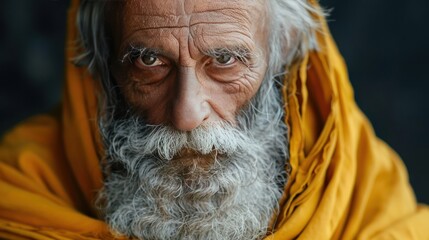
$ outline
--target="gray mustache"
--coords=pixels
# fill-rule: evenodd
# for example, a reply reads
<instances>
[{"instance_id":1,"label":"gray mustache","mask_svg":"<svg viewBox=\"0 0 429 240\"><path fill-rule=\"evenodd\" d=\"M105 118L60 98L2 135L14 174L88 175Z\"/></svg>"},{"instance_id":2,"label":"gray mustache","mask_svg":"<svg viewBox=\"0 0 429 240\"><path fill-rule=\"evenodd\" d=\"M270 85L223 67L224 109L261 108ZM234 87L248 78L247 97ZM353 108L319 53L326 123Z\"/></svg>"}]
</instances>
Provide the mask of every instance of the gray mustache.
<instances>
[{"instance_id":1,"label":"gray mustache","mask_svg":"<svg viewBox=\"0 0 429 240\"><path fill-rule=\"evenodd\" d=\"M219 122L202 125L190 132L179 131L170 126L155 125L146 125L138 119L134 119L122 120L122 122L115 125L114 131L116 134L111 142L110 147L116 152L120 153L122 144L126 142L129 146L128 150L143 155L155 155L163 160L170 160L179 153L182 149L188 149L204 155L213 152L226 155L231 155L239 150L247 147L253 145L253 141L246 132L226 122Z\"/></svg>"}]
</instances>

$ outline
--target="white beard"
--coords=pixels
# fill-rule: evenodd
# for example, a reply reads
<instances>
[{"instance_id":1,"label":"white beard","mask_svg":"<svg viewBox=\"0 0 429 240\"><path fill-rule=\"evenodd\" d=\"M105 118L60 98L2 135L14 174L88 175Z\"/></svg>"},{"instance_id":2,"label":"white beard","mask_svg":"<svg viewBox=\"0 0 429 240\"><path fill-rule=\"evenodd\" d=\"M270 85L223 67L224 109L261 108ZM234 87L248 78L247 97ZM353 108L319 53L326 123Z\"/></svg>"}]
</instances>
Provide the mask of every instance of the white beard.
<instances>
[{"instance_id":1,"label":"white beard","mask_svg":"<svg viewBox=\"0 0 429 240\"><path fill-rule=\"evenodd\" d=\"M278 209L278 200L281 195L285 181L285 163L287 155L286 127L282 119L283 112L277 92L272 86L265 84L253 101L239 117L237 127L224 123L201 126L191 132L180 132L168 126L152 126L146 125L136 117L106 122L101 121L100 127L107 150L105 172L106 176L104 189L100 193L99 199L105 219L115 233L143 239L259 239L266 235L271 218ZM198 157L185 164L176 160L183 149L189 149L202 155L211 157L213 161L203 165Z\"/></svg>"}]
</instances>

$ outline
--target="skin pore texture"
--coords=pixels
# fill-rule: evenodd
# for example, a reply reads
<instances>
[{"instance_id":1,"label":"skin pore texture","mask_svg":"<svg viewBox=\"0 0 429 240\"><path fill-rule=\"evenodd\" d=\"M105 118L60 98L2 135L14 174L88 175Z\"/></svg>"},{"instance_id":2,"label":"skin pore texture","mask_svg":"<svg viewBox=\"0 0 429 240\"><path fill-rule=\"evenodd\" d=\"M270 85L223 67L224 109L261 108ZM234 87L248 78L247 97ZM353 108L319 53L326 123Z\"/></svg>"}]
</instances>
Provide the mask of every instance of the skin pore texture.
<instances>
[{"instance_id":1,"label":"skin pore texture","mask_svg":"<svg viewBox=\"0 0 429 240\"><path fill-rule=\"evenodd\" d=\"M287 155L287 128L283 120L283 107L272 71L268 71L268 37L266 25L267 7L263 1L210 1L184 0L178 1L130 0L123 2L113 16L112 47L113 56L110 65L113 80L122 99L116 106L108 106L104 111L107 117L100 116L100 128L106 151L104 188L99 192L99 204L104 218L115 234L144 239L259 239L266 235L274 223L280 197L286 180L285 170ZM119 109L127 109L121 114L111 114Z\"/></svg>"}]
</instances>

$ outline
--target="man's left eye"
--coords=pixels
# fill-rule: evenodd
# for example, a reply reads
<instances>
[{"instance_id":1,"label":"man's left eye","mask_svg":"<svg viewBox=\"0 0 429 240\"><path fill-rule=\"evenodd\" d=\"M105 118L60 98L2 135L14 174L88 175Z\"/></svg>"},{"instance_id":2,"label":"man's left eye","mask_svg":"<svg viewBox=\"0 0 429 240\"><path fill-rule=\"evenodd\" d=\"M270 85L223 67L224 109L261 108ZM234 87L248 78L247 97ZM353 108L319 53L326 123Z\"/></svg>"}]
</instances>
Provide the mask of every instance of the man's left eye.
<instances>
[{"instance_id":1,"label":"man's left eye","mask_svg":"<svg viewBox=\"0 0 429 240\"><path fill-rule=\"evenodd\" d=\"M236 60L237 59L229 54L222 54L218 56L215 59L216 63L220 65L230 65L234 63L235 63Z\"/></svg>"}]
</instances>

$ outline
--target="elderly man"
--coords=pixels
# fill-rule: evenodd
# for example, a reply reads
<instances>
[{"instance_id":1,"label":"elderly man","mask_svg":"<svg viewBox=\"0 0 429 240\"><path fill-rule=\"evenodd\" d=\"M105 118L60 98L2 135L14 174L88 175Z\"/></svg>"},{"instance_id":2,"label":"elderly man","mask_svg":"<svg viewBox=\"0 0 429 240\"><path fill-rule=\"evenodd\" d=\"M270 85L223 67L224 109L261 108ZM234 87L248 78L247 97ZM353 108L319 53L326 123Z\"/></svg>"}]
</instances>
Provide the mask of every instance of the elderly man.
<instances>
[{"instance_id":1,"label":"elderly man","mask_svg":"<svg viewBox=\"0 0 429 240\"><path fill-rule=\"evenodd\" d=\"M427 239L429 234L424 225L429 221L429 212L426 207L417 205L403 166L396 154L375 137L368 122L355 105L343 63L327 30L322 11L316 2L304 0L245 0L229 1L165 0L129 0L119 1L83 0L73 1L69 16L69 39L67 47L67 76L63 102L59 111L35 117L17 127L4 137L0 150L0 237L12 239L100 239L123 238L152 239L319 239ZM80 39L80 47L76 48L76 39Z\"/></svg>"}]
</instances>

